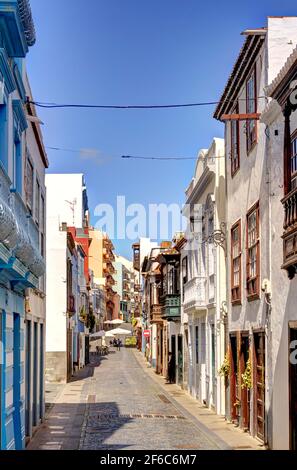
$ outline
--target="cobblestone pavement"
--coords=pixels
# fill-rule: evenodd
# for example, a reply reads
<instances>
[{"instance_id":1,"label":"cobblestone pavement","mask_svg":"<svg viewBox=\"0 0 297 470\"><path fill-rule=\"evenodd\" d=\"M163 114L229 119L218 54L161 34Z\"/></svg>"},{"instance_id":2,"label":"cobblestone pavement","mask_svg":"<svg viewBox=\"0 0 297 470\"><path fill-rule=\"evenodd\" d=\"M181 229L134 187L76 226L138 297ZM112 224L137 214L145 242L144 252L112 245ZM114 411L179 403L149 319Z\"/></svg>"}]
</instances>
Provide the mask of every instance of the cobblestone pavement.
<instances>
[{"instance_id":1,"label":"cobblestone pavement","mask_svg":"<svg viewBox=\"0 0 297 470\"><path fill-rule=\"evenodd\" d=\"M136 359L132 351L128 349L122 349L121 352L112 351L97 369L95 368L91 390L88 397L88 402L80 445L80 449L105 450L130 449L158 450L175 449L218 449L215 441L203 433L186 417L177 409L164 392L147 374Z\"/></svg>"},{"instance_id":2,"label":"cobblestone pavement","mask_svg":"<svg viewBox=\"0 0 297 470\"><path fill-rule=\"evenodd\" d=\"M46 419L29 444L28 450L62 449L101 450L166 450L209 449L228 448L227 444L218 440L213 432L202 427L171 398L169 393L151 377L138 359L134 351L123 348L120 352L114 350L106 357L92 359L92 363L75 377L72 382L66 385L58 392L53 388L47 396L55 397L53 406L49 409Z\"/></svg>"}]
</instances>

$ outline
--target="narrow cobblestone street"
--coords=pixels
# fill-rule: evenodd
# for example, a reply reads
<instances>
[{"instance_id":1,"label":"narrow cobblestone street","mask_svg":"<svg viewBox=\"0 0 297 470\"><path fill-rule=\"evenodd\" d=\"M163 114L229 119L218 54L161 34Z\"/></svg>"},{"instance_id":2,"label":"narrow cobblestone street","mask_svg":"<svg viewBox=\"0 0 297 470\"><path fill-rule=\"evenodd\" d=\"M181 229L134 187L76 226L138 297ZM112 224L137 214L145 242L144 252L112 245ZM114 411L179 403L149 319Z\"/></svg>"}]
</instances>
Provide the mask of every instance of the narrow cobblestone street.
<instances>
[{"instance_id":1,"label":"narrow cobblestone street","mask_svg":"<svg viewBox=\"0 0 297 470\"><path fill-rule=\"evenodd\" d=\"M164 387L159 377L154 380L152 371L146 367L140 354L132 350L122 348L121 352L112 350L110 354L99 359L92 359L92 364L77 374L73 381L65 386L58 386L55 391L54 386L47 387L47 418L28 446L28 450L69 449L94 450L142 450L228 449L234 448L193 416L172 397L179 397L178 387L170 385ZM228 431L234 442L234 432L237 439L238 448L256 448L253 439L240 433L233 429ZM246 440L243 446L241 439Z\"/></svg>"}]
</instances>

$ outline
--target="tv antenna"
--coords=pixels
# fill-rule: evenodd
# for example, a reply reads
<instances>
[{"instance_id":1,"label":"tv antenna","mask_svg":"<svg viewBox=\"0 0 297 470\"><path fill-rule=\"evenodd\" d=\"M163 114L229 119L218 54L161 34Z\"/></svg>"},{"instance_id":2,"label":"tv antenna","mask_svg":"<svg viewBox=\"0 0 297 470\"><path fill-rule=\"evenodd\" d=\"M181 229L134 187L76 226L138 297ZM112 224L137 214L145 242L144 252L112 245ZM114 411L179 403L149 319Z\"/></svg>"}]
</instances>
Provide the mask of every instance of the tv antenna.
<instances>
[{"instance_id":1,"label":"tv antenna","mask_svg":"<svg viewBox=\"0 0 297 470\"><path fill-rule=\"evenodd\" d=\"M75 207L77 203L77 199L73 199L73 201L71 201L65 200L65 202L69 204L70 208L71 212L72 210L73 220L73 226L75 226Z\"/></svg>"}]
</instances>

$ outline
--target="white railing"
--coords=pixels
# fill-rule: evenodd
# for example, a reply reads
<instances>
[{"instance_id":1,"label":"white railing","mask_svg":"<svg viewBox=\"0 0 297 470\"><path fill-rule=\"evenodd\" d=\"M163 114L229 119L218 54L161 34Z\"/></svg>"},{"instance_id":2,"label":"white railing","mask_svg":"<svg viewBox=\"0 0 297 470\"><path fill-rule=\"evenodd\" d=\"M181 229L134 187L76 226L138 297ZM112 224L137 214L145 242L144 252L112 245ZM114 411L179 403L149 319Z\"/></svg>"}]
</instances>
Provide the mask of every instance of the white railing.
<instances>
[{"instance_id":1,"label":"white railing","mask_svg":"<svg viewBox=\"0 0 297 470\"><path fill-rule=\"evenodd\" d=\"M43 276L45 269L45 264L43 259L40 254L39 245L39 235L37 227L29 213L27 208L19 194L11 190L11 183L5 171L0 164L0 241L37 277Z\"/></svg>"},{"instance_id":2,"label":"white railing","mask_svg":"<svg viewBox=\"0 0 297 470\"><path fill-rule=\"evenodd\" d=\"M184 297L183 306L185 311L196 308L202 308L206 306L206 284L207 280L205 276L200 276L194 278L185 284L184 289Z\"/></svg>"}]
</instances>

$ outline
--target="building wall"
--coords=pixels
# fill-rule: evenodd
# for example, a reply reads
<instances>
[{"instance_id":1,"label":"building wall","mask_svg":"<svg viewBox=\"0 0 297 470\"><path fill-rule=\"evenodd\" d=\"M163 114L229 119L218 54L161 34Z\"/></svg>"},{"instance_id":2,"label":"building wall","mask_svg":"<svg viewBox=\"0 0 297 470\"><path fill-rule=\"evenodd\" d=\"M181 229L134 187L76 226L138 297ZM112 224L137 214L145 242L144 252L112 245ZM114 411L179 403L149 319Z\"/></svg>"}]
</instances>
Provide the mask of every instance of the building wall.
<instances>
[{"instance_id":1,"label":"building wall","mask_svg":"<svg viewBox=\"0 0 297 470\"><path fill-rule=\"evenodd\" d=\"M66 267L67 232L59 230L59 221L58 217L50 217L48 214L47 221L47 274L46 305L47 317L46 340L46 381L65 381L67 366L67 288L67 271ZM50 198L50 192L48 192L46 197Z\"/></svg>"},{"instance_id":2,"label":"building wall","mask_svg":"<svg viewBox=\"0 0 297 470\"><path fill-rule=\"evenodd\" d=\"M220 414L225 414L225 392L223 380L218 376L217 371L224 359L225 351L225 335L222 317L222 308L226 300L226 267L224 246L217 246L207 237L212 237L214 230L221 230L225 233L226 214L225 209L225 172L224 139L214 139L209 150L200 150L194 176L186 192L188 205L196 205L201 208L200 215L194 215L196 222L194 237L189 234L187 243L182 250L181 259L187 257L188 275L188 282L184 287L184 299L182 311L182 326L181 331L184 336L184 385L193 396L213 408ZM191 304L188 294L191 290L193 281L197 282ZM212 227L208 226L208 220L213 220ZM181 273L181 282L183 285L183 278ZM193 301L195 296L196 306Z\"/></svg>"},{"instance_id":3,"label":"building wall","mask_svg":"<svg viewBox=\"0 0 297 470\"><path fill-rule=\"evenodd\" d=\"M59 224L66 223L70 227L83 228L84 213L83 198L83 193L85 186L83 174L46 174L46 184L48 195L47 213L49 217L59 214Z\"/></svg>"},{"instance_id":4,"label":"building wall","mask_svg":"<svg viewBox=\"0 0 297 470\"><path fill-rule=\"evenodd\" d=\"M103 236L101 231L89 229L89 234L90 239L89 254L89 268L93 271L94 275L94 280L97 284L101 284L104 278L103 271ZM104 282L105 284L105 279Z\"/></svg>"},{"instance_id":5,"label":"building wall","mask_svg":"<svg viewBox=\"0 0 297 470\"><path fill-rule=\"evenodd\" d=\"M275 101L264 119L268 128L266 146L267 152L266 156L269 167L270 219L270 244L271 270L270 274L271 286L271 303L272 307L269 319L269 336L271 341L269 351L270 359L269 392L270 396L268 414L269 425L271 434L270 445L274 450L289 450L289 438L289 339L288 335L289 329L289 322L297 320L296 302L297 278L289 280L287 272L281 269L283 262L283 243L282 239L284 212L281 200L284 196L283 185L284 179L283 162L282 158L284 145L284 118L279 106ZM291 134L297 129L297 111L291 115ZM278 130L278 135L274 132Z\"/></svg>"},{"instance_id":6,"label":"building wall","mask_svg":"<svg viewBox=\"0 0 297 470\"><path fill-rule=\"evenodd\" d=\"M272 263L274 267L278 254L272 249L273 259L270 247L271 239L270 228L271 212L270 214L269 163L266 158L266 151L268 142L264 122L258 122L258 139L257 144L247 156L246 145L246 136L244 132L244 123L240 123L240 169L232 179L230 162L227 163L227 219L228 249L227 254L228 270L227 285L228 307L228 326L230 332L249 332L250 350L254 350L253 333L259 331L265 331L266 344L265 357L265 420L266 438L271 445L274 419L271 412L271 399L274 394L270 374L272 364L270 359L275 355L274 346L271 342L271 326L269 326L270 309L261 290L261 286L264 279L272 279L273 274ZM257 78L257 96L263 96L267 86L277 74L297 40L297 18L268 18L268 32L263 46L258 54L255 62ZM247 211L259 200L260 225L260 299L249 301L246 294L246 249ZM241 219L242 235L242 254L241 258L242 268L242 294L241 305L231 305L231 226ZM255 411L255 387L251 388L250 406L250 429L253 435L256 427ZM245 82L238 93L239 103L239 113L246 113L246 93ZM230 155L230 122L225 128L226 142L226 155ZM265 99L259 99L257 106L259 113L263 112L266 105ZM281 441L286 440L286 434L278 431ZM275 221L279 215L280 207L273 218ZM279 374L285 374L283 369L279 368ZM283 215L278 220L282 224ZM280 326L273 325L278 330ZM278 308L283 309L279 303Z\"/></svg>"},{"instance_id":7,"label":"building wall","mask_svg":"<svg viewBox=\"0 0 297 470\"><path fill-rule=\"evenodd\" d=\"M29 304L29 308L25 310L25 346L26 356L29 360L29 364L26 364L26 436L32 438L33 428L40 423L44 416L45 406L45 390L44 381L45 359L45 342L46 320L46 302L45 298L46 290L46 273L39 280L38 290L28 289L27 296ZM46 211L45 163L36 139L32 123L28 123L28 127L25 132L26 136L26 145L30 155L31 161L34 167L34 172L35 192L37 180L40 186L39 209L39 229L44 234L43 245L43 249L46 249L46 218L45 220ZM28 79L23 66L24 83L27 96L32 96ZM36 196L34 193L33 213L36 218ZM41 234L39 234L39 243L40 251L42 251L41 242ZM23 186L23 196L25 200L25 189ZM36 130L41 134L39 125ZM44 203L44 207L42 209L42 199ZM31 325L28 330L29 323Z\"/></svg>"}]
</instances>

